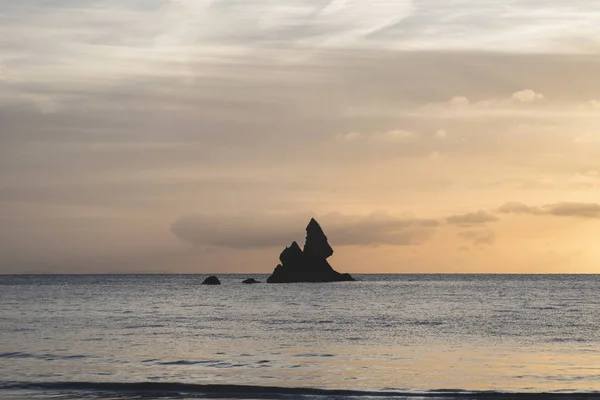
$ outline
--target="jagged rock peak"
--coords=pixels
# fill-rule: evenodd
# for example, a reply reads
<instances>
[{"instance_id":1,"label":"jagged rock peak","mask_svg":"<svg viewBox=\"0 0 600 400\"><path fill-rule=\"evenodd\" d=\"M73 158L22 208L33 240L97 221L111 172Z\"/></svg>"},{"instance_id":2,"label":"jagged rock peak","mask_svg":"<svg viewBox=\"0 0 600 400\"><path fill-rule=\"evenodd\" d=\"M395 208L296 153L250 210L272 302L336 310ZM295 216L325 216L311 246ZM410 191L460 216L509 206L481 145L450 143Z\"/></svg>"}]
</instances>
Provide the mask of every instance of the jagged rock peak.
<instances>
[{"instance_id":1,"label":"jagged rock peak","mask_svg":"<svg viewBox=\"0 0 600 400\"><path fill-rule=\"evenodd\" d=\"M306 228L307 233L304 248L304 252L308 257L327 258L333 254L333 250L329 244L327 238L318 222L313 218L312 218Z\"/></svg>"},{"instance_id":2,"label":"jagged rock peak","mask_svg":"<svg viewBox=\"0 0 600 400\"><path fill-rule=\"evenodd\" d=\"M320 231L320 233L324 234L322 229L317 221L313 218L310 219L308 226L307 224L306 230L316 230Z\"/></svg>"},{"instance_id":3,"label":"jagged rock peak","mask_svg":"<svg viewBox=\"0 0 600 400\"><path fill-rule=\"evenodd\" d=\"M285 248L288 249L289 249L294 252L303 251L300 248L300 247L296 241L295 241L288 247Z\"/></svg>"},{"instance_id":4,"label":"jagged rock peak","mask_svg":"<svg viewBox=\"0 0 600 400\"><path fill-rule=\"evenodd\" d=\"M293 242L289 247L286 247L280 255L281 264L276 267L273 273L266 281L269 283L313 282L355 281L349 274L341 274L335 271L329 264L326 259L333 254L333 250L328 243L327 238L317 221L313 217L306 228L306 240L303 251L297 242Z\"/></svg>"}]
</instances>

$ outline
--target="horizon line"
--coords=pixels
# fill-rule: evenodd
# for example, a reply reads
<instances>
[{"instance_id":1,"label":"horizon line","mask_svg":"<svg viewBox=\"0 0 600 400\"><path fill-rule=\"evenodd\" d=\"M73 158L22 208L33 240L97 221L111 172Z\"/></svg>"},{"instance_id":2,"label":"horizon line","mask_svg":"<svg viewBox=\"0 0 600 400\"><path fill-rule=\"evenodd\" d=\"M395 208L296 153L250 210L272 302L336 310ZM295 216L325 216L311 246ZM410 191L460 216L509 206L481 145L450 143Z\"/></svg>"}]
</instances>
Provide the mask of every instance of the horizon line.
<instances>
[{"instance_id":1,"label":"horizon line","mask_svg":"<svg viewBox=\"0 0 600 400\"><path fill-rule=\"evenodd\" d=\"M103 276L107 275L122 276L145 275L240 275L244 276L251 275L270 275L270 272L250 272L246 273L236 272L189 272L185 273L169 272L157 272L119 273L112 272L108 273L0 273L0 277L3 276L70 276L74 275L83 276ZM352 274L359 275L568 275L600 275L600 273L584 273L572 272L568 273L560 272L534 273L504 272L396 272L392 273L388 272L374 272L370 273L360 272L352 272Z\"/></svg>"}]
</instances>

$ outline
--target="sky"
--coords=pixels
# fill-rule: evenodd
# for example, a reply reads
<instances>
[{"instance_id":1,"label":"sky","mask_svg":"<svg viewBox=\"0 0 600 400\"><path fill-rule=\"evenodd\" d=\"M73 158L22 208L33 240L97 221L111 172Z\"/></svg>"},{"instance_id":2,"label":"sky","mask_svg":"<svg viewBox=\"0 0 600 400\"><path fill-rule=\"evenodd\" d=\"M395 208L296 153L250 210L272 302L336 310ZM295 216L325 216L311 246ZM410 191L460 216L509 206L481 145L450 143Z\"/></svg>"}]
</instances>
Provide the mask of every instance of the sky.
<instances>
[{"instance_id":1,"label":"sky","mask_svg":"<svg viewBox=\"0 0 600 400\"><path fill-rule=\"evenodd\" d=\"M600 3L584 0L329 0L0 0L0 273L270 273L277 264L280 251L293 240L304 241L306 223L314 216L320 223L336 253L328 260L337 271L354 273L600 273L600 27Z\"/></svg>"}]
</instances>

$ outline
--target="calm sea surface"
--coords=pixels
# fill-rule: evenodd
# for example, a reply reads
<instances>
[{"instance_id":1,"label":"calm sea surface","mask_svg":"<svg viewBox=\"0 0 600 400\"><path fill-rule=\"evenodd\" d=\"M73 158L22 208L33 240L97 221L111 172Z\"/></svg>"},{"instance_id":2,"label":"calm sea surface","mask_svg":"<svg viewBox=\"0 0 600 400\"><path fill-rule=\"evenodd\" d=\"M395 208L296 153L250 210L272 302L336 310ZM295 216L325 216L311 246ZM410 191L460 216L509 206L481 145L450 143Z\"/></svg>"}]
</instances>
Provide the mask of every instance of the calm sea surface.
<instances>
[{"instance_id":1,"label":"calm sea surface","mask_svg":"<svg viewBox=\"0 0 600 400\"><path fill-rule=\"evenodd\" d=\"M284 398L384 398L481 398L516 397L515 393L555 392L580 393L566 397L600 398L600 276L550 275L358 275L359 282L320 284L241 284L246 275L221 275L222 286L202 286L205 275L101 275L97 276L0 276L0 398ZM266 276L252 275L264 281Z\"/></svg>"}]
</instances>

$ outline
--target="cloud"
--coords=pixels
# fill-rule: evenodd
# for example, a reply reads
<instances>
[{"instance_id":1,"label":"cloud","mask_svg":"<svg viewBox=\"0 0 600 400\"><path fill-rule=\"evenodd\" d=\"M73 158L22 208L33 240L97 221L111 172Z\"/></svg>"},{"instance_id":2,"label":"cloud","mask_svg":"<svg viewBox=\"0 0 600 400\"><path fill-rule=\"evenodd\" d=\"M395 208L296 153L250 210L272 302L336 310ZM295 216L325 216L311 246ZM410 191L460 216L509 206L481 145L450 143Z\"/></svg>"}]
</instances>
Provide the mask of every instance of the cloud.
<instances>
[{"instance_id":1,"label":"cloud","mask_svg":"<svg viewBox=\"0 0 600 400\"><path fill-rule=\"evenodd\" d=\"M465 107L470 105L470 102L466 97L462 96L455 96L455 97L448 101L448 105L454 107Z\"/></svg>"},{"instance_id":2,"label":"cloud","mask_svg":"<svg viewBox=\"0 0 600 400\"><path fill-rule=\"evenodd\" d=\"M455 96L448 101L445 105L454 108L465 108L467 107L477 109L484 109L494 107L503 107L505 108L513 106L515 102L520 103L529 103L538 100L544 99L544 95L528 88L514 93L509 97L493 98L489 98L476 101L471 101L467 98L463 96Z\"/></svg>"},{"instance_id":3,"label":"cloud","mask_svg":"<svg viewBox=\"0 0 600 400\"><path fill-rule=\"evenodd\" d=\"M512 100L524 103L531 102L542 99L544 98L544 94L538 93L530 89L525 89L516 92L512 94L511 99L512 97Z\"/></svg>"},{"instance_id":4,"label":"cloud","mask_svg":"<svg viewBox=\"0 0 600 400\"><path fill-rule=\"evenodd\" d=\"M335 0L323 2L304 0L289 0L273 4L269 1L253 0L242 2L184 0L152 2L144 6L133 0L126 0L119 2L110 2L100 11L94 10L92 1L78 1L78 7L69 7L71 2L52 2L53 7L33 6L33 13L68 7L80 12L70 11L84 23L96 15L106 18L117 16L117 22L110 25L127 42L139 36L155 34L161 44L219 43L228 42L237 45L250 43L284 42L290 45L298 43L311 45L344 47L365 46L409 50L481 50L507 52L594 52L598 47L587 45L600 38L596 30L590 28L597 20L597 8L588 1L580 0L569 7L554 3L543 4L535 0L523 0L507 8L500 4L485 4L472 0L453 2L438 0L417 1L405 0L381 0L374 2L363 0ZM66 18L57 12L53 19ZM10 5L7 10L24 8ZM19 1L26 4L31 1Z\"/></svg>"},{"instance_id":5,"label":"cloud","mask_svg":"<svg viewBox=\"0 0 600 400\"><path fill-rule=\"evenodd\" d=\"M537 215L542 214L540 207L532 207L520 202L509 202L504 204L498 208L498 212L504 213L515 214L532 214Z\"/></svg>"},{"instance_id":6,"label":"cloud","mask_svg":"<svg viewBox=\"0 0 600 400\"><path fill-rule=\"evenodd\" d=\"M463 117L475 115L481 116L522 115L535 115L536 112L543 115L545 108L538 106L535 108L523 107L527 103L533 103L539 100L544 99L544 95L533 90L529 89L524 89L507 96L487 97L476 99L468 98L462 95L453 96L450 100L446 101L427 103L421 107L421 112L425 113L429 118L436 115L441 116ZM436 132L436 137L445 137L445 130L440 130ZM559 110L561 113L572 112L572 108L567 111L564 106ZM593 109L588 101L586 105L586 109Z\"/></svg>"},{"instance_id":7,"label":"cloud","mask_svg":"<svg viewBox=\"0 0 600 400\"><path fill-rule=\"evenodd\" d=\"M446 130L440 129L441 130L437 130L434 135L436 138L443 139L447 138L448 135Z\"/></svg>"},{"instance_id":8,"label":"cloud","mask_svg":"<svg viewBox=\"0 0 600 400\"><path fill-rule=\"evenodd\" d=\"M564 202L545 206L544 209L547 213L558 216L566 216L588 218L600 218L600 204L594 203L578 203Z\"/></svg>"},{"instance_id":9,"label":"cloud","mask_svg":"<svg viewBox=\"0 0 600 400\"><path fill-rule=\"evenodd\" d=\"M509 202L498 208L498 211L502 213L538 215L545 215L569 217L590 218L600 218L600 204L594 203L562 202L535 207L537 206L529 206L525 204L517 202Z\"/></svg>"},{"instance_id":10,"label":"cloud","mask_svg":"<svg viewBox=\"0 0 600 400\"><path fill-rule=\"evenodd\" d=\"M447 217L446 219L449 224L465 226L472 225L485 224L485 223L498 221L498 217L491 214L482 210L480 211Z\"/></svg>"},{"instance_id":11,"label":"cloud","mask_svg":"<svg viewBox=\"0 0 600 400\"><path fill-rule=\"evenodd\" d=\"M470 230L459 232L458 235L466 240L471 242L476 245L492 245L495 239L495 234L492 230L486 229L479 229L477 230Z\"/></svg>"},{"instance_id":12,"label":"cloud","mask_svg":"<svg viewBox=\"0 0 600 400\"><path fill-rule=\"evenodd\" d=\"M404 142L412 140L416 138L416 135L411 131L400 129L390 129L392 130L368 133L364 133L356 131L352 131L347 133L338 135L338 139L351 142L354 141L362 140L374 142Z\"/></svg>"},{"instance_id":13,"label":"cloud","mask_svg":"<svg viewBox=\"0 0 600 400\"><path fill-rule=\"evenodd\" d=\"M387 131L373 134L372 138L373 140L393 142L400 141L404 141L412 139L416 135L409 131L397 129Z\"/></svg>"},{"instance_id":14,"label":"cloud","mask_svg":"<svg viewBox=\"0 0 600 400\"><path fill-rule=\"evenodd\" d=\"M272 214L251 212L235 214L187 214L172 222L171 231L180 241L201 247L215 247L235 249L246 249L275 248L288 245L293 241L304 242L304 230L307 223L313 216L319 221L333 246L369 246L386 245L399 246L420 245L426 241L440 228L446 224L467 227L498 221L497 217L484 211L451 216L444 219L401 217L396 217L385 213L362 216L333 213L315 216L311 213ZM493 235L486 230L473 229L458 234L477 244L490 244L493 240Z\"/></svg>"},{"instance_id":15,"label":"cloud","mask_svg":"<svg viewBox=\"0 0 600 400\"><path fill-rule=\"evenodd\" d=\"M354 131L344 134L340 134L338 137L339 139L347 141L354 141L358 140L362 138L362 134L361 133L356 131Z\"/></svg>"},{"instance_id":16,"label":"cloud","mask_svg":"<svg viewBox=\"0 0 600 400\"><path fill-rule=\"evenodd\" d=\"M238 249L252 249L287 246L294 240L303 243L305 226L312 216L311 214L278 214L245 213L234 215L224 215L192 214L181 217L172 224L171 232L182 241L198 246L211 246ZM402 246L419 244L429 239L439 225L439 221L432 219L398 218L383 214L374 214L367 216L357 216L338 214L327 214L315 217L321 224L332 245L352 245L361 246L384 245L395 245Z\"/></svg>"}]
</instances>

